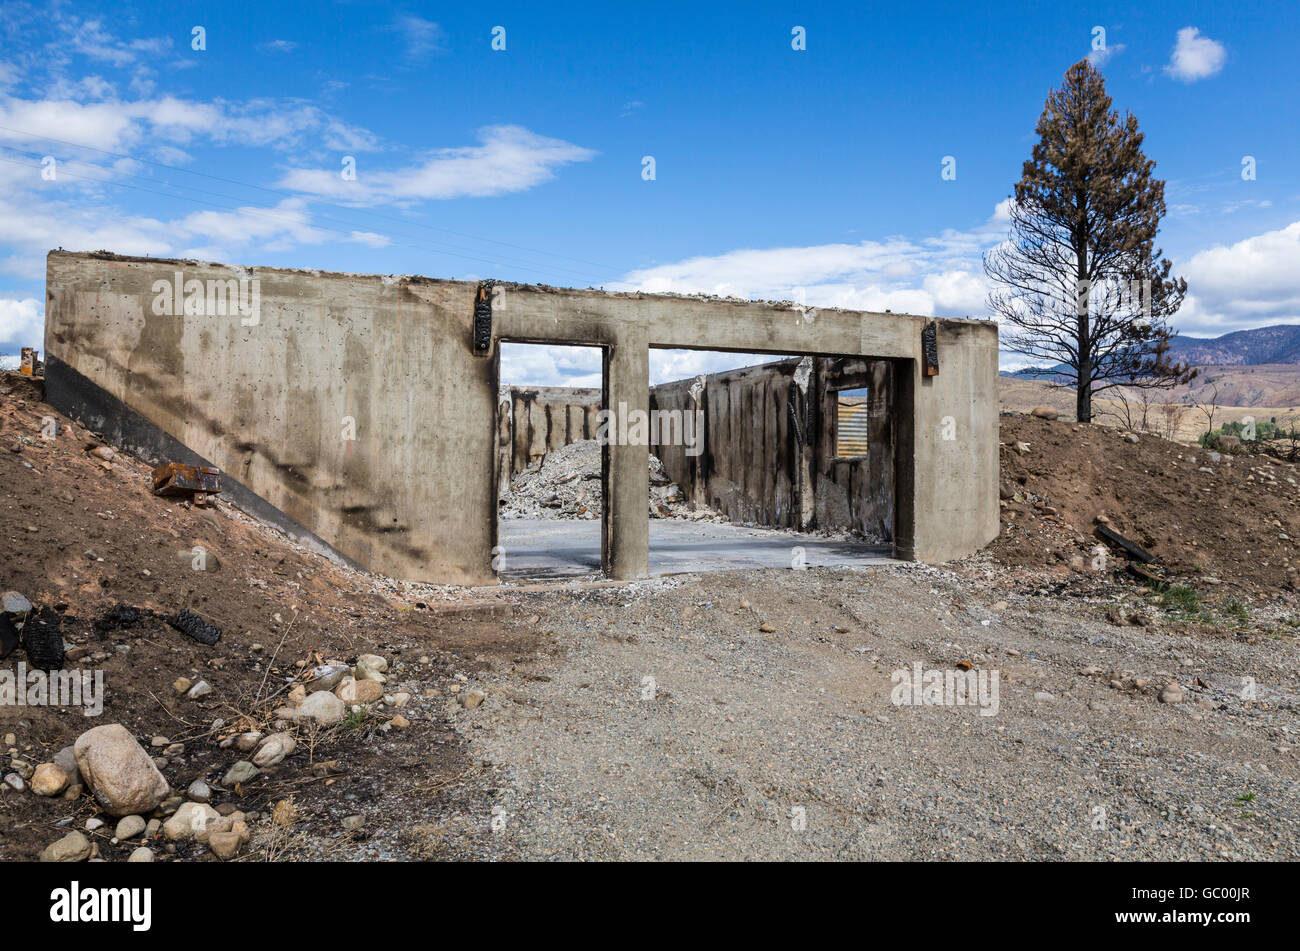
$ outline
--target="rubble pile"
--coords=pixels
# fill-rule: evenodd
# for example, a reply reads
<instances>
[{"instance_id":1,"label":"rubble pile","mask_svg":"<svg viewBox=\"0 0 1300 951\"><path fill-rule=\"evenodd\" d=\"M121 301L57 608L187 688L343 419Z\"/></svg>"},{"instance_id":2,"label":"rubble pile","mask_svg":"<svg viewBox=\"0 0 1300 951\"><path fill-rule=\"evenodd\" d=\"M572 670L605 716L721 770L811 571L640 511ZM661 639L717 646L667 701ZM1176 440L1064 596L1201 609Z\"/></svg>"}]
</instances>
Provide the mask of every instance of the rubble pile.
<instances>
[{"instance_id":1,"label":"rubble pile","mask_svg":"<svg viewBox=\"0 0 1300 951\"><path fill-rule=\"evenodd\" d=\"M512 479L510 491L499 498L499 513L502 518L559 519L595 519L601 516L602 497L601 474L601 445L595 440L579 440L549 453ZM698 521L726 521L723 516L711 510L692 508L681 487L672 481L658 458L651 453L649 464L650 485L648 503L650 518L682 518Z\"/></svg>"}]
</instances>

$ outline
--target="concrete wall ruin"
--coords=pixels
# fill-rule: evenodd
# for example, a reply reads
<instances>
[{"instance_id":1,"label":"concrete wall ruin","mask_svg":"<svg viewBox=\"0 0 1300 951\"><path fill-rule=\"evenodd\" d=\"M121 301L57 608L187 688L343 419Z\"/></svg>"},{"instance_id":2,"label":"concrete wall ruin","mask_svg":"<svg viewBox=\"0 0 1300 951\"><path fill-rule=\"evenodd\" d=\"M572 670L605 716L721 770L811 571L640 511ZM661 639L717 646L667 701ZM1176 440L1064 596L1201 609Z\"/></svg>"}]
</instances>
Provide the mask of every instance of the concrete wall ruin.
<instances>
[{"instance_id":1,"label":"concrete wall ruin","mask_svg":"<svg viewBox=\"0 0 1300 951\"><path fill-rule=\"evenodd\" d=\"M445 583L491 583L496 499L498 341L589 345L603 348L603 405L627 412L649 410L649 347L884 359L892 366L895 479L895 551L898 556L936 562L972 552L997 535L997 328L993 323L833 310L804 313L790 305L708 298L301 271L56 251L47 256L47 399L106 438L150 457L205 462L222 468L238 499L296 531L306 532L370 569L400 578ZM605 448L602 542L604 568L615 579L644 576L648 557L648 444L631 442ZM257 289L255 314L230 313L227 299L247 286ZM922 334L933 327L940 370L931 376L924 369Z\"/></svg>"},{"instance_id":2,"label":"concrete wall ruin","mask_svg":"<svg viewBox=\"0 0 1300 951\"><path fill-rule=\"evenodd\" d=\"M652 387L650 408L704 412L706 438L702 453L691 456L683 445L650 447L693 504L718 510L734 521L805 531L816 529L852 529L880 542L893 540L894 496L894 456L890 361L847 358L797 358ZM867 388L868 450L865 455L839 456L836 452L837 390Z\"/></svg>"}]
</instances>

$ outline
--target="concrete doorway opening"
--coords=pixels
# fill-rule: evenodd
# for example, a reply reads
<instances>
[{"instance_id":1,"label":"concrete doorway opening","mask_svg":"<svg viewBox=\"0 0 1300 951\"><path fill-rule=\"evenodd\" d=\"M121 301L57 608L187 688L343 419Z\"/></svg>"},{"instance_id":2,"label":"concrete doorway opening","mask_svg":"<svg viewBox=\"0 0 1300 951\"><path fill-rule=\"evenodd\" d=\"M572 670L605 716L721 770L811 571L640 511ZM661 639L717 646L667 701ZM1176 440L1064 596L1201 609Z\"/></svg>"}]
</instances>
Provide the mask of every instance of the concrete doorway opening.
<instances>
[{"instance_id":1,"label":"concrete doorway opening","mask_svg":"<svg viewBox=\"0 0 1300 951\"><path fill-rule=\"evenodd\" d=\"M603 355L601 346L549 345L502 341L500 347L495 475L497 532L492 567L502 581L525 581L599 578L602 570L602 451L597 439L598 419L602 404Z\"/></svg>"}]
</instances>

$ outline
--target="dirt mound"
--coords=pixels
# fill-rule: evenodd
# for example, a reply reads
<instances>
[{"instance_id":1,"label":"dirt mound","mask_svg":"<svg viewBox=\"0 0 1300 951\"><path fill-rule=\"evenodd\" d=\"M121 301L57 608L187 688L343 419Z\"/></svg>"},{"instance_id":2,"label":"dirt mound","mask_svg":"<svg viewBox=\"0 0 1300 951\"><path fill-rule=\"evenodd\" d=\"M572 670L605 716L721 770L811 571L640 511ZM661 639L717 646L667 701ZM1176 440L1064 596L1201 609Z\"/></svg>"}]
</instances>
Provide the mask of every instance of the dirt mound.
<instances>
[{"instance_id":1,"label":"dirt mound","mask_svg":"<svg viewBox=\"0 0 1300 951\"><path fill-rule=\"evenodd\" d=\"M1147 435L1134 436L1112 429L1005 414L1001 419L1002 531L984 554L1010 567L1055 567L1084 574L1126 567L1127 557L1106 545L1106 559L1097 559L1099 540L1095 534L1099 519L1156 557L1156 570L1170 578L1270 597L1291 591L1288 568L1300 564L1297 466L1259 456L1218 454Z\"/></svg>"},{"instance_id":2,"label":"dirt mound","mask_svg":"<svg viewBox=\"0 0 1300 951\"><path fill-rule=\"evenodd\" d=\"M42 657L35 635L53 628L65 671L101 672L103 712L96 716L76 707L0 701L0 775L0 859L32 859L51 842L95 816L94 800L38 797L30 790L30 773L93 726L118 722L147 747L152 737L165 737L178 749L165 753L164 775L176 792L201 779L217 790L212 803L238 801L258 836L274 803L292 792L301 821L292 837L299 854L339 847L339 823L348 812L410 811L414 822L436 823L467 794L445 783L468 768L462 749L449 730L444 704L465 677L535 649L537 634L498 597L485 613L471 592L393 581L333 563L250 518L218 496L208 508L151 495L150 466L119 452L88 453L100 440L43 403L40 382L3 373L0 377L0 591L19 591L30 604L21 647L4 640L0 671L31 670ZM369 652L390 662L386 695L405 690L412 697L400 710L411 726L400 731L387 728L396 711L391 703L375 705L341 725L300 740L300 753L265 771L236 794L221 782L232 764L251 755L220 743L243 722L271 729L258 702L283 703L291 682L319 663L353 664ZM142 841L114 842L112 821L89 835L103 857L121 861ZM363 832L344 840L349 855L398 846ZM171 853L156 839L158 858L213 858L206 850L186 845ZM211 689L191 696L174 686L183 678ZM318 770L323 761L336 761L328 773Z\"/></svg>"},{"instance_id":3,"label":"dirt mound","mask_svg":"<svg viewBox=\"0 0 1300 951\"><path fill-rule=\"evenodd\" d=\"M513 479L509 493L499 498L499 514L504 518L559 519L595 519L601 517L602 499L602 450L597 440L578 440L547 454ZM692 509L680 487L672 482L659 459L651 453L649 465L649 513L651 517L674 517L700 520L723 521L723 517L712 511Z\"/></svg>"}]
</instances>

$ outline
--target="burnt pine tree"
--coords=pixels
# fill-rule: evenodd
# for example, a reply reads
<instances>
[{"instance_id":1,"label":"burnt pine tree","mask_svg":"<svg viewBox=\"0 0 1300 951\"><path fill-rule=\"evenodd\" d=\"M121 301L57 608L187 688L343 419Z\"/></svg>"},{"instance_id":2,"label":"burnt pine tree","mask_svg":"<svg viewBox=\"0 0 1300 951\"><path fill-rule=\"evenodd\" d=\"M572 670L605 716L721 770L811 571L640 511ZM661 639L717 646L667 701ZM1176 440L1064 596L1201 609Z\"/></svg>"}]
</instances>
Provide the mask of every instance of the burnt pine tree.
<instances>
[{"instance_id":1,"label":"burnt pine tree","mask_svg":"<svg viewBox=\"0 0 1300 951\"><path fill-rule=\"evenodd\" d=\"M1009 240L984 255L985 272L997 283L988 304L1004 323L1004 348L1052 364L1035 372L1066 378L1077 391L1077 421L1092 422L1092 397L1115 386L1168 388L1191 379L1196 371L1169 361L1169 317L1178 310L1186 291L1186 280L1170 276L1171 264L1153 244L1165 209L1164 182L1152 176L1155 163L1145 156L1136 117L1113 113L1102 75L1086 59L1068 69L1062 87L1051 92L1035 129L1039 138L1014 189Z\"/></svg>"}]
</instances>

